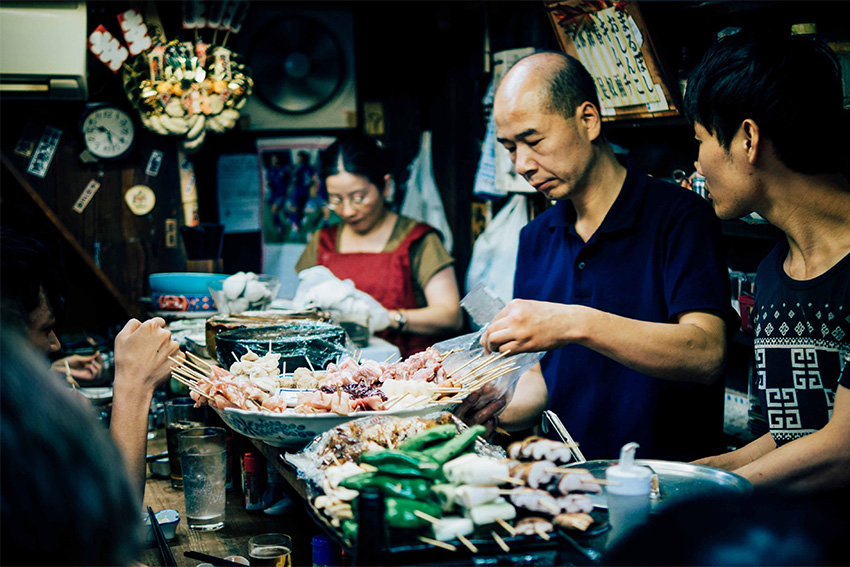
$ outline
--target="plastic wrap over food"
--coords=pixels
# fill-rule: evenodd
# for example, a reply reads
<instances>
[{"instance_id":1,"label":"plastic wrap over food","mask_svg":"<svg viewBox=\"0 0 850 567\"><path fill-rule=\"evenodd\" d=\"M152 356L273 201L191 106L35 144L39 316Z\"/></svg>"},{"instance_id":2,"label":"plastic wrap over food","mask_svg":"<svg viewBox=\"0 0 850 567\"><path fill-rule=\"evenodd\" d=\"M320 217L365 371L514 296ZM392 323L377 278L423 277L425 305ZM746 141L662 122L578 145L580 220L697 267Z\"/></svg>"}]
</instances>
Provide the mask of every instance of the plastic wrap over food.
<instances>
[{"instance_id":1,"label":"plastic wrap over food","mask_svg":"<svg viewBox=\"0 0 850 567\"><path fill-rule=\"evenodd\" d=\"M324 485L326 467L332 465L341 465L347 463L356 463L360 455L368 451L384 448L395 448L406 439L434 426L450 424L456 425L459 432L467 429L467 425L448 412L438 411L422 416L412 417L370 416L351 421L331 429L317 437L299 453L287 453L284 458L297 469L299 477L311 481L317 488ZM474 443L474 451L479 454L501 459L506 458L506 453L502 448L488 443L479 437Z\"/></svg>"},{"instance_id":2,"label":"plastic wrap over food","mask_svg":"<svg viewBox=\"0 0 850 567\"><path fill-rule=\"evenodd\" d=\"M523 353L512 355L486 354L480 343L481 338L491 321L505 306L504 302L485 286L479 282L459 303L469 315L475 325L481 327L479 331L444 341L432 346L440 352L454 351L453 355L447 358L443 365L447 373L456 377L461 377L468 372L474 372L486 381L479 391L478 407L500 398L505 398L506 404L511 401L517 384L522 374L538 363L546 352ZM488 375L497 377L487 380Z\"/></svg>"},{"instance_id":3,"label":"plastic wrap over food","mask_svg":"<svg viewBox=\"0 0 850 567\"><path fill-rule=\"evenodd\" d=\"M228 367L237 359L251 350L261 355L269 351L280 354L280 370L283 371L283 363L290 372L299 367L312 367L323 370L329 363L352 355L356 348L347 335L342 327L324 322L323 321L293 321L273 326L243 328L222 332L215 337L219 362Z\"/></svg>"}]
</instances>

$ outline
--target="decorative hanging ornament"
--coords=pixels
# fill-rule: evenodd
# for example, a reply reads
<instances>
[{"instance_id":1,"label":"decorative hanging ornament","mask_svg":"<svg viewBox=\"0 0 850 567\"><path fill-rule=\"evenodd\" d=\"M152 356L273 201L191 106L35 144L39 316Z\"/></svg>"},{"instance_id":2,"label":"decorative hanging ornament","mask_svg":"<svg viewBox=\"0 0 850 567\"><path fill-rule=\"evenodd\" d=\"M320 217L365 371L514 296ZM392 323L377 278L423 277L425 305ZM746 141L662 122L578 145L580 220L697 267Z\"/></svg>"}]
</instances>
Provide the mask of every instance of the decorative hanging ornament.
<instances>
[{"instance_id":1,"label":"decorative hanging ornament","mask_svg":"<svg viewBox=\"0 0 850 567\"><path fill-rule=\"evenodd\" d=\"M185 0L183 29L193 29L195 37L193 42L175 40L165 43L157 37L151 39L141 14L135 8L118 15L118 19L129 50L101 24L89 38L89 46L93 53L115 72L123 67L123 84L126 95L138 112L144 127L157 134L183 137L183 146L188 151L195 151L201 146L207 130L223 132L234 127L240 116L240 111L253 90L253 83L246 66L239 61L239 56L225 47L230 33L238 33L249 4L244 0L227 0L209 3L199 0ZM197 31L205 26L215 30L211 43L203 42ZM216 41L220 30L225 34L219 46Z\"/></svg>"},{"instance_id":2,"label":"decorative hanging ornament","mask_svg":"<svg viewBox=\"0 0 850 567\"><path fill-rule=\"evenodd\" d=\"M254 85L244 66L236 61L236 55L225 47L213 47L209 54L210 46L200 42L195 44L174 40L164 45L157 46L124 67L124 89L129 99L140 113L142 124L157 134L185 136L184 147L188 150L197 149L203 141L206 131L223 132L234 127L240 115L239 110L246 103Z\"/></svg>"}]
</instances>

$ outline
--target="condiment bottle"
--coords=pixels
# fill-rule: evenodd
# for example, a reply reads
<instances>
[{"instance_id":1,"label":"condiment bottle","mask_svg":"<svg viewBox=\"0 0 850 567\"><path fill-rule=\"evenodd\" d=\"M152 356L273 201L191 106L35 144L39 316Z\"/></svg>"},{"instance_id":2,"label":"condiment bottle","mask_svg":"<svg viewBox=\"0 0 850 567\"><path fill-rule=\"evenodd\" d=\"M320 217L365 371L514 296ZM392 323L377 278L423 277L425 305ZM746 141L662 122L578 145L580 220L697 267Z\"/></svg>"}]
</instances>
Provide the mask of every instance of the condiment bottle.
<instances>
[{"instance_id":1,"label":"condiment bottle","mask_svg":"<svg viewBox=\"0 0 850 567\"><path fill-rule=\"evenodd\" d=\"M246 510L263 510L263 494L264 490L263 483L263 465L261 456L248 452L243 455L242 465L244 502Z\"/></svg>"},{"instance_id":2,"label":"condiment bottle","mask_svg":"<svg viewBox=\"0 0 850 567\"><path fill-rule=\"evenodd\" d=\"M631 530L647 521L650 510L650 500L652 471L648 467L635 465L634 460L635 451L640 445L636 443L628 443L622 447L619 464L606 468L606 479L608 483L606 487L609 519L612 529L610 537L612 542L618 540Z\"/></svg>"},{"instance_id":3,"label":"condiment bottle","mask_svg":"<svg viewBox=\"0 0 850 567\"><path fill-rule=\"evenodd\" d=\"M313 567L336 567L340 565L340 551L329 537L322 535L317 535L312 538L312 557Z\"/></svg>"},{"instance_id":4,"label":"condiment bottle","mask_svg":"<svg viewBox=\"0 0 850 567\"><path fill-rule=\"evenodd\" d=\"M385 504L383 494L376 487L364 487L357 498L357 516L358 526L355 550L354 565L359 566L379 566L384 565L383 558L386 541Z\"/></svg>"}]
</instances>

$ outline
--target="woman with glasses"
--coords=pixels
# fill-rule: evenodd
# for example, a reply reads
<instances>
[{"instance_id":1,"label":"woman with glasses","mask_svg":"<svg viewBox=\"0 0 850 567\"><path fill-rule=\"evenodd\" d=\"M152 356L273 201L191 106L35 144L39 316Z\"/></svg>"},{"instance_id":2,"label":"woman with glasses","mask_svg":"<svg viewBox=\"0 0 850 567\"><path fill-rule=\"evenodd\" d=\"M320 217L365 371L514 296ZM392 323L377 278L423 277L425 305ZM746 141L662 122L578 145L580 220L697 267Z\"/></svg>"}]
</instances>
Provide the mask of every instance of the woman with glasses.
<instances>
[{"instance_id":1,"label":"woman with glasses","mask_svg":"<svg viewBox=\"0 0 850 567\"><path fill-rule=\"evenodd\" d=\"M404 357L422 350L461 328L462 318L459 303L459 292L453 266L454 260L445 249L436 230L428 225L397 214L389 209L385 201L391 198L393 185L388 157L372 138L358 133L340 138L323 153L321 176L325 180L328 196L328 207L340 217L342 223L324 228L314 235L294 267L298 272L317 265L325 266L339 279L351 279L358 289L372 296L389 311L391 326L377 334L398 347Z\"/></svg>"}]
</instances>

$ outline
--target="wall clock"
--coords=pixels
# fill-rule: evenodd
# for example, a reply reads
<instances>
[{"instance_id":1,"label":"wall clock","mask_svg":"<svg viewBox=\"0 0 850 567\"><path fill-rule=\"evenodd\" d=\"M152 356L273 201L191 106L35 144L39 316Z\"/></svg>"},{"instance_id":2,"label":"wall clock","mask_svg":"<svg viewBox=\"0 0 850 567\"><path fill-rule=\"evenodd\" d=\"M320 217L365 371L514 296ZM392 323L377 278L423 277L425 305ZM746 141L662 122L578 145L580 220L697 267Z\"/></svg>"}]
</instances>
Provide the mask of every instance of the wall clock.
<instances>
[{"instance_id":1,"label":"wall clock","mask_svg":"<svg viewBox=\"0 0 850 567\"><path fill-rule=\"evenodd\" d=\"M96 158L106 160L118 159L127 155L134 143L135 133L134 123L129 113L113 105L106 104L89 108L83 118L81 127L86 149Z\"/></svg>"}]
</instances>

